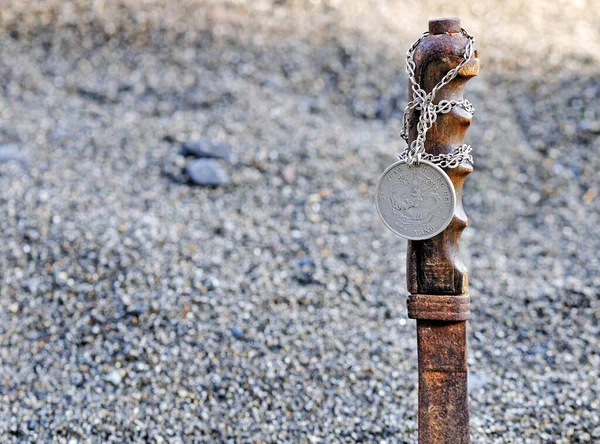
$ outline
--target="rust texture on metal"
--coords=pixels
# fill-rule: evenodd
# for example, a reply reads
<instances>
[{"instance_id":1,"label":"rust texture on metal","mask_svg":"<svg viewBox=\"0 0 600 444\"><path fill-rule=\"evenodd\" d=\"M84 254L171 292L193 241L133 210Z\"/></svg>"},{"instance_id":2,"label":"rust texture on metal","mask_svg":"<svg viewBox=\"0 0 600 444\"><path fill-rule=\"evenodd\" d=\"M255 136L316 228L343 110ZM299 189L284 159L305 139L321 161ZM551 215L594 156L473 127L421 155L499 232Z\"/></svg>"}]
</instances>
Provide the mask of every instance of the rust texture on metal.
<instances>
[{"instance_id":1,"label":"rust texture on metal","mask_svg":"<svg viewBox=\"0 0 600 444\"><path fill-rule=\"evenodd\" d=\"M467 225L467 218L462 205L462 187L466 176L474 170L469 163L464 163L455 168L445 170L455 187L457 204L452 222L442 233L430 239L408 242L407 275L407 286L410 294L408 302L409 316L417 320L418 363L419 367L419 440L421 444L457 444L470 442L467 382L467 368L466 321L469 316L468 279L466 268L458 257L459 241L462 231ZM462 32L459 18L449 18L429 21L430 35L423 39L415 51L416 77L423 89L429 92L449 70L457 66L462 60L466 39ZM426 151L435 155L451 152L454 147L461 144L473 116L461 107L455 107L452 112L438 115L437 121L427 133ZM435 100L458 100L462 98L464 88L468 80L478 74L479 64L476 52L474 58L460 70L458 76L437 93ZM419 110L414 110L409 117L409 143L416 138ZM413 97L410 90L409 101Z\"/></svg>"},{"instance_id":2,"label":"rust texture on metal","mask_svg":"<svg viewBox=\"0 0 600 444\"><path fill-rule=\"evenodd\" d=\"M408 313L410 318L426 320L461 321L465 321L469 318L470 312L470 303L468 295L410 295L407 302Z\"/></svg>"}]
</instances>

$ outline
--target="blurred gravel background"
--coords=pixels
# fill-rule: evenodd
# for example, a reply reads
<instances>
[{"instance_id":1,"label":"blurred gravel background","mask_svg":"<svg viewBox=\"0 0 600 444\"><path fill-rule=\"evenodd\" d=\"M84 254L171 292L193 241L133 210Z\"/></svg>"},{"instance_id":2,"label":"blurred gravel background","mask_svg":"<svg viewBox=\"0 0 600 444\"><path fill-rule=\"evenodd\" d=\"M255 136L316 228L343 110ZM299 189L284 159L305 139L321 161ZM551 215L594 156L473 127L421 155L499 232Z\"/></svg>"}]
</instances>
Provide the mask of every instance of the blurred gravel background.
<instances>
[{"instance_id":1,"label":"blurred gravel background","mask_svg":"<svg viewBox=\"0 0 600 444\"><path fill-rule=\"evenodd\" d=\"M378 220L372 197L376 180L401 147L400 119L406 96L405 51L434 18L457 14L477 40L482 74L470 82L466 95L478 109L467 139L474 146L476 169L467 181L464 198L471 225L463 234L463 255L470 271L473 314L469 332L472 429L474 443L555 443L600 442L600 358L599 354L600 146L600 1L473 1L469 2L343 1L116 1L0 1L0 442L330 443L339 442L409 443L416 442L417 389L415 323L405 318L405 242L394 237ZM191 187L182 171L191 160L179 154L181 142L207 140L234 153L212 162L227 185L214 188Z\"/></svg>"}]
</instances>

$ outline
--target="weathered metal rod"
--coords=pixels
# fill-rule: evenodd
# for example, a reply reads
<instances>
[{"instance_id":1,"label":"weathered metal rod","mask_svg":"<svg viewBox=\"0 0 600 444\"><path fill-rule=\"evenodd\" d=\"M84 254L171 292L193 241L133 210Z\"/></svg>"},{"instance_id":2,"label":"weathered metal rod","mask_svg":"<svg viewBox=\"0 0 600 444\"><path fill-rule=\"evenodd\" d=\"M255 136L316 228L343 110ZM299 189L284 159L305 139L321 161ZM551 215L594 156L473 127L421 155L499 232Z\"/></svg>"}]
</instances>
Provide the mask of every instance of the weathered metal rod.
<instances>
[{"instance_id":1,"label":"weathered metal rod","mask_svg":"<svg viewBox=\"0 0 600 444\"><path fill-rule=\"evenodd\" d=\"M470 163L464 162L456 168L445 169L455 188L457 204L452 222L444 231L431 239L408 242L407 277L409 317L417 319L417 328L419 380L419 443L424 444L457 444L470 442L467 378L466 320L469 316L469 304L467 270L458 256L459 239L463 229L467 226L467 219L462 204L462 187L466 176L474 169ZM414 54L416 77L424 90L429 92L449 70L457 66L462 60L467 39L461 32L460 18L447 18L429 21L429 35L421 41ZM440 115L427 134L426 152L438 155L451 152L462 141L473 116L461 107L455 107L450 113ZM462 99L464 86L468 80L478 74L479 63L476 52L474 58L459 71L458 76L436 94L435 102ZM416 139L419 111L414 109L409 117L409 143ZM409 101L413 93L409 88Z\"/></svg>"}]
</instances>

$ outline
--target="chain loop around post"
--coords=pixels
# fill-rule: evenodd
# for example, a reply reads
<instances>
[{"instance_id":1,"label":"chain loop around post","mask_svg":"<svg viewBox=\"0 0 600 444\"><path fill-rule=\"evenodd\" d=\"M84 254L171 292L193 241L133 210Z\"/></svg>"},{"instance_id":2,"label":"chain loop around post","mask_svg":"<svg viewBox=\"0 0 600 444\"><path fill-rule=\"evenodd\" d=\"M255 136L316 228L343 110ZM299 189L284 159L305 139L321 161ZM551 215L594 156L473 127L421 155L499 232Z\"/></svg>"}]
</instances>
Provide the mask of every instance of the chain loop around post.
<instances>
[{"instance_id":1,"label":"chain loop around post","mask_svg":"<svg viewBox=\"0 0 600 444\"><path fill-rule=\"evenodd\" d=\"M408 119L410 111L415 110L421 111L417 125L417 138L405 148L398 156L399 160L405 161L410 165L417 164L422 160L427 160L443 168L456 168L464 161L474 162L471 154L472 146L465 144L461 145L448 154L433 155L425 152L425 144L427 131L431 128L438 118L438 114L443 114L451 112L453 108L458 106L473 115L475 110L473 106L467 99L463 99L455 101L443 100L436 104L433 103L437 92L454 79L462 67L468 63L474 56L474 38L461 28L461 32L467 39L462 61L454 68L448 71L429 93L422 89L417 80L415 74L416 65L413 58L415 50L423 39L431 34L426 31L418 40L413 43L407 52L407 71L413 94L412 100L407 103L402 118L402 129L400 135L408 143L409 138Z\"/></svg>"}]
</instances>

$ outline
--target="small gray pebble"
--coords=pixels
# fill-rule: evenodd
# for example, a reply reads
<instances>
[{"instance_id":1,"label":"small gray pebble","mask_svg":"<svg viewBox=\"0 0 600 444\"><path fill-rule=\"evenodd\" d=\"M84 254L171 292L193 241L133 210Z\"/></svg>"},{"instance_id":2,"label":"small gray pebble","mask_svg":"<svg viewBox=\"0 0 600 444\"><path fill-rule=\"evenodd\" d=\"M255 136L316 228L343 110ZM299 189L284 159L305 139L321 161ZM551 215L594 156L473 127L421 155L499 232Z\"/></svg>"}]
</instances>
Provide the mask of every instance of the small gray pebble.
<instances>
[{"instance_id":1,"label":"small gray pebble","mask_svg":"<svg viewBox=\"0 0 600 444\"><path fill-rule=\"evenodd\" d=\"M187 141L183 143L181 153L185 156L194 156L200 158L215 158L229 160L232 154L232 150L230 146L223 143L206 138L201 138L200 140L194 141Z\"/></svg>"},{"instance_id":2,"label":"small gray pebble","mask_svg":"<svg viewBox=\"0 0 600 444\"><path fill-rule=\"evenodd\" d=\"M589 132L595 134L600 134L600 120L596 121L583 120L579 122L579 126L581 130Z\"/></svg>"},{"instance_id":3,"label":"small gray pebble","mask_svg":"<svg viewBox=\"0 0 600 444\"><path fill-rule=\"evenodd\" d=\"M229 183L229 176L227 172L213 160L209 159L197 159L188 164L186 168L186 172L191 182L197 185L210 186L217 186Z\"/></svg>"},{"instance_id":4,"label":"small gray pebble","mask_svg":"<svg viewBox=\"0 0 600 444\"><path fill-rule=\"evenodd\" d=\"M120 372L116 370L114 370L107 374L105 378L107 382L109 382L115 386L121 385L122 379Z\"/></svg>"},{"instance_id":5,"label":"small gray pebble","mask_svg":"<svg viewBox=\"0 0 600 444\"><path fill-rule=\"evenodd\" d=\"M316 265L314 260L310 257L305 256L297 260L294 267L294 272L293 276L299 283L304 284L309 284L314 282L314 274L316 270Z\"/></svg>"},{"instance_id":6,"label":"small gray pebble","mask_svg":"<svg viewBox=\"0 0 600 444\"><path fill-rule=\"evenodd\" d=\"M140 305L135 305L127 308L126 314L129 316L138 316L144 313L149 309L148 305L144 304L138 304Z\"/></svg>"},{"instance_id":7,"label":"small gray pebble","mask_svg":"<svg viewBox=\"0 0 600 444\"><path fill-rule=\"evenodd\" d=\"M288 184L292 184L296 179L296 172L294 168L290 166L287 166L282 170L281 175L284 181Z\"/></svg>"},{"instance_id":8,"label":"small gray pebble","mask_svg":"<svg viewBox=\"0 0 600 444\"><path fill-rule=\"evenodd\" d=\"M233 337L237 339L245 339L245 333L239 329L234 327L230 328L230 330Z\"/></svg>"}]
</instances>

